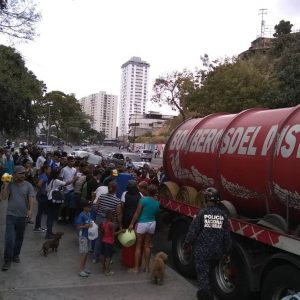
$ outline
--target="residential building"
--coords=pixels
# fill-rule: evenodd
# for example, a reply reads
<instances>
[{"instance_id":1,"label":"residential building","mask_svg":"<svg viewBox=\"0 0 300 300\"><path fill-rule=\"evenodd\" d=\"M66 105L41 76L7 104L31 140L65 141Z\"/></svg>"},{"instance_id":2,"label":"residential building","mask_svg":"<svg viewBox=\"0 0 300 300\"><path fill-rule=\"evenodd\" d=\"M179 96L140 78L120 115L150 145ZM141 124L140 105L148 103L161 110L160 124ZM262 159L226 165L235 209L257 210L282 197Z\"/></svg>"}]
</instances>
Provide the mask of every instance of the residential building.
<instances>
[{"instance_id":1,"label":"residential building","mask_svg":"<svg viewBox=\"0 0 300 300\"><path fill-rule=\"evenodd\" d=\"M104 132L107 138L111 139L116 138L117 114L118 98L117 96L108 94L104 91L100 91L99 93L89 95L89 96L81 98L79 101L81 106L82 111L91 117L91 122L92 128L100 132Z\"/></svg>"},{"instance_id":2,"label":"residential building","mask_svg":"<svg viewBox=\"0 0 300 300\"><path fill-rule=\"evenodd\" d=\"M128 136L129 130L129 121L130 115L135 114L145 114L146 110L146 105L148 98L148 92L149 70L150 64L144 61L142 61L140 57L133 57L121 66L122 71L121 80L120 102L119 109L119 136Z\"/></svg>"},{"instance_id":3,"label":"residential building","mask_svg":"<svg viewBox=\"0 0 300 300\"><path fill-rule=\"evenodd\" d=\"M139 136L144 135L147 133L152 133L162 127L163 127L163 125L166 121L174 118L174 116L170 115L162 115L161 113L157 112L150 111L149 113L145 114L131 114L129 120L129 136L135 138Z\"/></svg>"}]
</instances>

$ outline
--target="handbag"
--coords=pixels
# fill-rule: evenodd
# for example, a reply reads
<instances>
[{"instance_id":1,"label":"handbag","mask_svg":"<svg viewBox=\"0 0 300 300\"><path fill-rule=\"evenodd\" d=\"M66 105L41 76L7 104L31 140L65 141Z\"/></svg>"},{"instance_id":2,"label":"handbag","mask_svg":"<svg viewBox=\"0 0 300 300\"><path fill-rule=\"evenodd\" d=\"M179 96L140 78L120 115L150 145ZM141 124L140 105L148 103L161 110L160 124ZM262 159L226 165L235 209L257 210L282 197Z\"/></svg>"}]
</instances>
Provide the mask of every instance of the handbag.
<instances>
[{"instance_id":1,"label":"handbag","mask_svg":"<svg viewBox=\"0 0 300 300\"><path fill-rule=\"evenodd\" d=\"M52 199L47 198L53 202L51 203L60 204L64 203L64 194L62 186L56 187L58 188L53 189L53 185L54 181L53 179L52 182L50 193L50 198Z\"/></svg>"}]
</instances>

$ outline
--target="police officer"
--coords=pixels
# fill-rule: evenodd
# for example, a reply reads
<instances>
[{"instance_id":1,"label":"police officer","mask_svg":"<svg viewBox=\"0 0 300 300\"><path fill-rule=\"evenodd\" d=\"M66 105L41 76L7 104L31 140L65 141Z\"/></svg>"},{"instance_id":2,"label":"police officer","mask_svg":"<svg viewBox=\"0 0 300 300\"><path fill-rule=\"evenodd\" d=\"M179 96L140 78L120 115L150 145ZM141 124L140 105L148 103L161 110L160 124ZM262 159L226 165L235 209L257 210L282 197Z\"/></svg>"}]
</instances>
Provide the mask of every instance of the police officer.
<instances>
[{"instance_id":1,"label":"police officer","mask_svg":"<svg viewBox=\"0 0 300 300\"><path fill-rule=\"evenodd\" d=\"M197 278L199 289L197 293L197 297L199 300L214 299L210 288L210 280L209 282L210 271L217 263L220 258L230 252L232 244L229 229L229 223L227 214L219 205L220 200L221 200L217 189L211 187L206 189L205 194L206 208L200 209L198 214L192 222L190 226L183 247L187 251L192 244L194 251L194 257L197 275Z\"/></svg>"}]
</instances>

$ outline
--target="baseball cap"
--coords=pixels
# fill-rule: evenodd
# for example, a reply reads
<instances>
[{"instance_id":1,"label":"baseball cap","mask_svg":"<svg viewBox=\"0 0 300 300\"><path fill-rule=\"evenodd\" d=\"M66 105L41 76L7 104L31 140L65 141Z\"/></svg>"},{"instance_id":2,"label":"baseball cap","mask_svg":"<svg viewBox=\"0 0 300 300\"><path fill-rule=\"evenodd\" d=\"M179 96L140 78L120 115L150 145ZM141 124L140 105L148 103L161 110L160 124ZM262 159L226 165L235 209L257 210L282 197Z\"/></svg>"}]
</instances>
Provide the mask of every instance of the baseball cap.
<instances>
[{"instance_id":1,"label":"baseball cap","mask_svg":"<svg viewBox=\"0 0 300 300\"><path fill-rule=\"evenodd\" d=\"M15 167L14 169L15 173L21 174L19 173L25 173L26 170L25 169L23 166L18 166L20 165L16 166Z\"/></svg>"},{"instance_id":2,"label":"baseball cap","mask_svg":"<svg viewBox=\"0 0 300 300\"><path fill-rule=\"evenodd\" d=\"M118 176L118 172L117 169L113 169L115 170L112 170L112 176Z\"/></svg>"}]
</instances>

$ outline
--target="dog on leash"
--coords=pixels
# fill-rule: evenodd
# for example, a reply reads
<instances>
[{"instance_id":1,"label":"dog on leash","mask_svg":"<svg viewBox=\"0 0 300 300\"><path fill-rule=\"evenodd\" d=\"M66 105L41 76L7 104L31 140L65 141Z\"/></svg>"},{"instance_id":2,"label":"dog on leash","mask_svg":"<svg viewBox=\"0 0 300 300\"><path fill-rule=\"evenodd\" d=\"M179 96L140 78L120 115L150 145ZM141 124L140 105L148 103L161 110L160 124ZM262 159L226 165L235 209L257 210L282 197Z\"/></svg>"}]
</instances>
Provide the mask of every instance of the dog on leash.
<instances>
[{"instance_id":1,"label":"dog on leash","mask_svg":"<svg viewBox=\"0 0 300 300\"><path fill-rule=\"evenodd\" d=\"M164 280L165 272L165 262L167 261L168 257L169 256L165 253L163 252L159 252L155 255L153 265L152 267L151 278L152 283L160 285L162 285Z\"/></svg>"},{"instance_id":2,"label":"dog on leash","mask_svg":"<svg viewBox=\"0 0 300 300\"><path fill-rule=\"evenodd\" d=\"M41 251L43 251L44 256L47 256L49 250L52 249L52 251L55 251L56 253L59 246L59 242L60 240L64 234L63 232L58 232L54 235L53 239L50 239L44 242L42 247Z\"/></svg>"}]
</instances>

